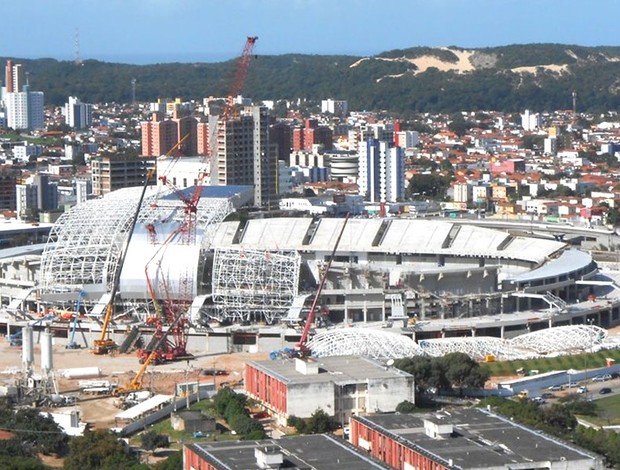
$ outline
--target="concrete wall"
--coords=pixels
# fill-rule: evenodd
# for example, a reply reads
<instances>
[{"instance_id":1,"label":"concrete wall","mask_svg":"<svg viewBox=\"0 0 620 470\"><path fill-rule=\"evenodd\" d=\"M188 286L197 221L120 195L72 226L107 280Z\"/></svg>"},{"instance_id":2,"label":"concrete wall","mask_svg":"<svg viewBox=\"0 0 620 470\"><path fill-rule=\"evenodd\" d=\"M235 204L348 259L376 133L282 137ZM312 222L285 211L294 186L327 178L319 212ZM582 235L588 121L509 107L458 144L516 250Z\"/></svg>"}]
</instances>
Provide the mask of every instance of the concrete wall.
<instances>
[{"instance_id":1,"label":"concrete wall","mask_svg":"<svg viewBox=\"0 0 620 470\"><path fill-rule=\"evenodd\" d=\"M288 414L303 418L308 418L319 408L332 417L335 412L335 386L331 381L311 384L289 384L288 389Z\"/></svg>"},{"instance_id":2,"label":"concrete wall","mask_svg":"<svg viewBox=\"0 0 620 470\"><path fill-rule=\"evenodd\" d=\"M368 380L368 395L367 412L393 412L398 404L405 400L415 403L414 382L414 378L412 377L406 379L401 377L373 380Z\"/></svg>"}]
</instances>

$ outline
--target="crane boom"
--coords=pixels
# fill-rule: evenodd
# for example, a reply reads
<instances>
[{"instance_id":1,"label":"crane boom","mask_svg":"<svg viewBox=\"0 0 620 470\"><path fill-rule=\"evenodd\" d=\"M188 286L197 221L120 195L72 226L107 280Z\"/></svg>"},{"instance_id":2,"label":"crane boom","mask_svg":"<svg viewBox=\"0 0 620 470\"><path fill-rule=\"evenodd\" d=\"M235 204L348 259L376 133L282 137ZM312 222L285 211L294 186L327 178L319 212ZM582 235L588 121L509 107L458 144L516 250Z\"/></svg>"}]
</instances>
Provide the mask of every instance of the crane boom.
<instances>
[{"instance_id":1,"label":"crane boom","mask_svg":"<svg viewBox=\"0 0 620 470\"><path fill-rule=\"evenodd\" d=\"M157 356L159 351L169 335L176 327L184 315L184 311L180 311L177 315L172 323L168 327L161 337L159 338L152 351L148 355L142 364L140 368L130 383L125 387L116 389L115 395L119 395L142 389L142 377L149 365Z\"/></svg>"},{"instance_id":2,"label":"crane boom","mask_svg":"<svg viewBox=\"0 0 620 470\"><path fill-rule=\"evenodd\" d=\"M93 353L99 355L108 353L116 347L116 343L109 336L109 326L113 317L115 298L117 294L120 282L120 277L127 253L139 215L146 192L150 181L156 173L156 166L148 170L145 179L141 194L132 218L128 231L128 235L122 248L117 268L114 274L111 294L107 305L102 327L100 338L94 341ZM180 147L184 141L188 138L189 134L186 134L164 157L168 157Z\"/></svg>"},{"instance_id":3,"label":"crane boom","mask_svg":"<svg viewBox=\"0 0 620 470\"><path fill-rule=\"evenodd\" d=\"M326 267L321 277L319 285L316 292L300 339L295 348L302 356L308 355L309 352L306 344L308 339L310 329L314 319L317 305L328 274L341 239L344 233L349 217L349 213L347 213L340 231L333 248Z\"/></svg>"}]
</instances>

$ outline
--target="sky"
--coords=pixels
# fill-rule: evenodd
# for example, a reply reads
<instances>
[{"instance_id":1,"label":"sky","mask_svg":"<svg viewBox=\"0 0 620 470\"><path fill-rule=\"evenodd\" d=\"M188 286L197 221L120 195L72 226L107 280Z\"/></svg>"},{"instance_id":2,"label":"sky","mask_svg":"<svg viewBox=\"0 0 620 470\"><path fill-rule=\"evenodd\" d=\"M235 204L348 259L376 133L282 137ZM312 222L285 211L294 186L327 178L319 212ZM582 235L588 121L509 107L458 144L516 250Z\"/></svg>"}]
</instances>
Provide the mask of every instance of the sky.
<instances>
[{"instance_id":1,"label":"sky","mask_svg":"<svg viewBox=\"0 0 620 470\"><path fill-rule=\"evenodd\" d=\"M394 49L424 46L457 46L463 48L479 48L514 44L555 43L589 46L620 46L619 24L620 0L23 0L2 2L2 27L0 31L0 56L14 58L51 58L73 61L78 55L82 59L138 64L177 62L217 62L240 56L247 36L259 36L253 53L268 55L293 53L367 56Z\"/></svg>"}]
</instances>

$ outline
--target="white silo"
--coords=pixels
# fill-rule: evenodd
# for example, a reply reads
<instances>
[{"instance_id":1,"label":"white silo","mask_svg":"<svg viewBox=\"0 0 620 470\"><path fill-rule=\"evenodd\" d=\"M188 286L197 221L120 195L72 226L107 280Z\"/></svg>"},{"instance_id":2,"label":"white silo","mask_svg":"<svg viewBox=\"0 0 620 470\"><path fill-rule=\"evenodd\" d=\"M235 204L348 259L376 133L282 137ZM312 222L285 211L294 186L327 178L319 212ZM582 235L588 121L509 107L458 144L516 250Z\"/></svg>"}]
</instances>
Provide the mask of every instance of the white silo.
<instances>
[{"instance_id":1,"label":"white silo","mask_svg":"<svg viewBox=\"0 0 620 470\"><path fill-rule=\"evenodd\" d=\"M41 335L41 368L44 373L51 372L53 369L53 362L52 339L52 334L49 330L45 330Z\"/></svg>"},{"instance_id":2,"label":"white silo","mask_svg":"<svg viewBox=\"0 0 620 470\"><path fill-rule=\"evenodd\" d=\"M21 337L22 335L22 361L23 365L26 369L30 369L34 363L33 334L33 330L31 326L25 326L22 329Z\"/></svg>"}]
</instances>

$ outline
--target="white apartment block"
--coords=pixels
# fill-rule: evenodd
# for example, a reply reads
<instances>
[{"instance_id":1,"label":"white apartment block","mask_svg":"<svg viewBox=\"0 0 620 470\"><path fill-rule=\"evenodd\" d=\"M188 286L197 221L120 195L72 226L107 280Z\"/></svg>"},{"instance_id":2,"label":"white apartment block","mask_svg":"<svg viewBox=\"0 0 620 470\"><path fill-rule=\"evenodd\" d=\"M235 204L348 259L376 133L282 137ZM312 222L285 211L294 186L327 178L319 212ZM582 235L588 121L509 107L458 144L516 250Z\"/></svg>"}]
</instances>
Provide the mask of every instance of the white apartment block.
<instances>
[{"instance_id":1,"label":"white apartment block","mask_svg":"<svg viewBox=\"0 0 620 470\"><path fill-rule=\"evenodd\" d=\"M330 113L336 116L345 117L348 112L348 102L345 100L338 100L329 99L325 100L322 100L321 107L321 113Z\"/></svg>"},{"instance_id":2,"label":"white apartment block","mask_svg":"<svg viewBox=\"0 0 620 470\"><path fill-rule=\"evenodd\" d=\"M65 105L63 112L66 124L71 127L81 129L90 127L92 123L92 104L82 103L77 97L69 97L68 101Z\"/></svg>"},{"instance_id":3,"label":"white apartment block","mask_svg":"<svg viewBox=\"0 0 620 470\"><path fill-rule=\"evenodd\" d=\"M27 85L22 92L7 93L5 97L5 103L7 115L7 127L18 130L19 129L44 129L44 96L43 92L35 91L28 91Z\"/></svg>"},{"instance_id":4,"label":"white apartment block","mask_svg":"<svg viewBox=\"0 0 620 470\"><path fill-rule=\"evenodd\" d=\"M542 120L539 113L532 114L529 110L525 110L524 114L521 114L521 123L523 130L528 131L532 131L541 127Z\"/></svg>"}]
</instances>

